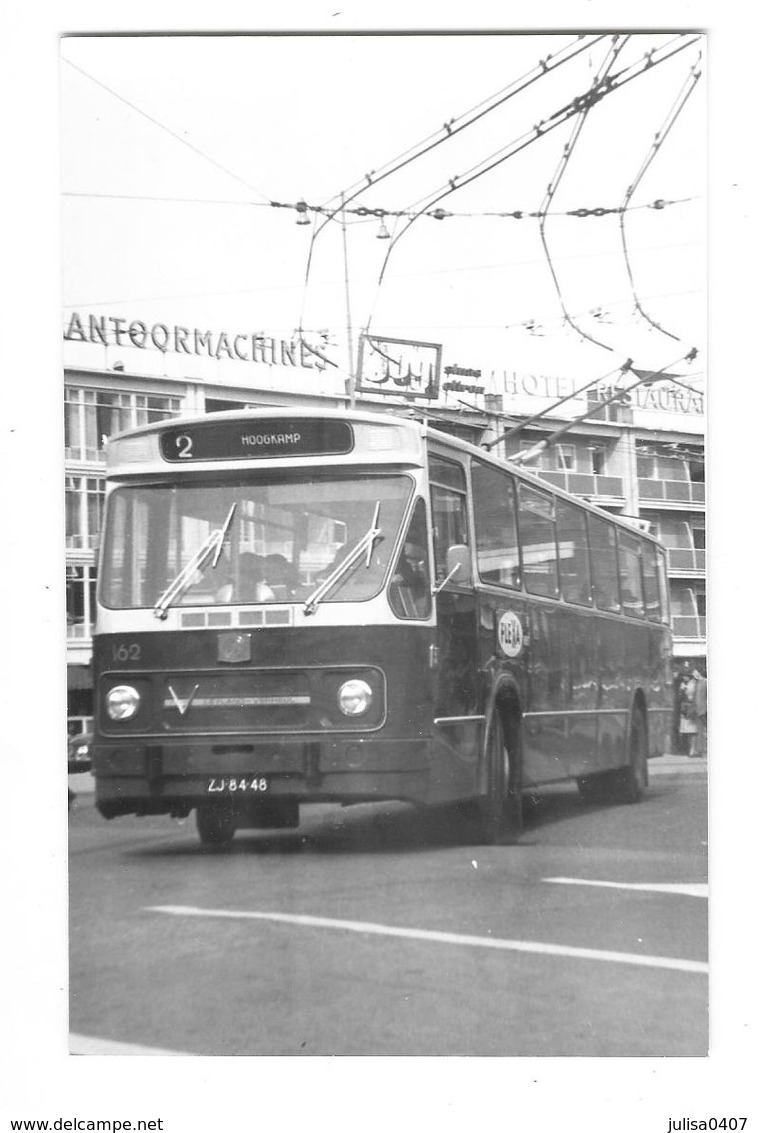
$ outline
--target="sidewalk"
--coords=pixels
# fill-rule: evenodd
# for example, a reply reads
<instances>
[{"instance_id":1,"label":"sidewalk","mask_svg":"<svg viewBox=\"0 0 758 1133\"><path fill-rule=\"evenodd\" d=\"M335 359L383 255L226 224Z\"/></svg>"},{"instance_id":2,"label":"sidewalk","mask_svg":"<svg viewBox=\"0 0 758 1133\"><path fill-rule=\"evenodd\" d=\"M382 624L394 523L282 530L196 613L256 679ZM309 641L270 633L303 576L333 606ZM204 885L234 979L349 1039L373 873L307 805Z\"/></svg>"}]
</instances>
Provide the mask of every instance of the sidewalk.
<instances>
[{"instance_id":1,"label":"sidewalk","mask_svg":"<svg viewBox=\"0 0 758 1133\"><path fill-rule=\"evenodd\" d=\"M707 774L707 757L691 757L679 754L667 753L662 756L649 759L648 764L649 776L665 774L688 774L703 775Z\"/></svg>"}]
</instances>

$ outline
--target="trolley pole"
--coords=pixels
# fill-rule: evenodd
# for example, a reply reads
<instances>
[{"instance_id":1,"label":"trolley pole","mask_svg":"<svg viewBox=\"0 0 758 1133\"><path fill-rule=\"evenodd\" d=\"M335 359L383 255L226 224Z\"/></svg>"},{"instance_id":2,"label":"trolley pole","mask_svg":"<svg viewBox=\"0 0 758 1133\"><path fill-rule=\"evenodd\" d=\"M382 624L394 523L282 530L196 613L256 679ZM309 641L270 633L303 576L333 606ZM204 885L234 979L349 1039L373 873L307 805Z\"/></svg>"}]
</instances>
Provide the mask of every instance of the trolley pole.
<instances>
[{"instance_id":1,"label":"trolley pole","mask_svg":"<svg viewBox=\"0 0 758 1133\"><path fill-rule=\"evenodd\" d=\"M341 195L341 219L343 242L343 251L345 294L347 343L349 375L347 383L347 391L350 409L355 408L355 388L356 384L352 322L350 300L348 250L346 228L346 217L344 209L345 198L344 191Z\"/></svg>"}]
</instances>

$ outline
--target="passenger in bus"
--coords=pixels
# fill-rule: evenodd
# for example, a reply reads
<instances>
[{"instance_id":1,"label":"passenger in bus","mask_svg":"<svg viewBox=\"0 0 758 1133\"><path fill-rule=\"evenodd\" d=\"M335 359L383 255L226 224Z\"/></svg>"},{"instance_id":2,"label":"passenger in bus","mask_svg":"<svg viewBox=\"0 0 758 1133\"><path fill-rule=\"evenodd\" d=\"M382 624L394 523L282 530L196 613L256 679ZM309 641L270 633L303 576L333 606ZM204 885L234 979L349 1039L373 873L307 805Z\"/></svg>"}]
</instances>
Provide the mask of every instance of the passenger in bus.
<instances>
[{"instance_id":1,"label":"passenger in bus","mask_svg":"<svg viewBox=\"0 0 758 1133\"><path fill-rule=\"evenodd\" d=\"M238 580L234 590L233 600L240 602L258 602L259 587L263 580L263 574L262 567L263 561L261 557L249 552L244 552L239 555L238 562Z\"/></svg>"},{"instance_id":2,"label":"passenger in bus","mask_svg":"<svg viewBox=\"0 0 758 1133\"><path fill-rule=\"evenodd\" d=\"M284 555L278 553L266 556L261 565L262 580L272 591L277 599L285 600L291 596L291 591L297 582L293 566Z\"/></svg>"}]
</instances>

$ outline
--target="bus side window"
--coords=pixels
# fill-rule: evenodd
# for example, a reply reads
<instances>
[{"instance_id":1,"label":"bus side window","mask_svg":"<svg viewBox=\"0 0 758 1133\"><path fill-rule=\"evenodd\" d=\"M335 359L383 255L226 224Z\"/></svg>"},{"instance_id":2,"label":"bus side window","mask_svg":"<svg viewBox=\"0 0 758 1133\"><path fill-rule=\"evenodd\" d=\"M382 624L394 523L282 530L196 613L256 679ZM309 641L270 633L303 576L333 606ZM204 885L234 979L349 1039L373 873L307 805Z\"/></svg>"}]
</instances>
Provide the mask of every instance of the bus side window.
<instances>
[{"instance_id":1,"label":"bus side window","mask_svg":"<svg viewBox=\"0 0 758 1133\"><path fill-rule=\"evenodd\" d=\"M420 498L416 504L411 521L393 572L388 594L391 608L398 618L427 618L431 610L431 598L428 553L428 536L426 516L426 505Z\"/></svg>"},{"instance_id":2,"label":"bus side window","mask_svg":"<svg viewBox=\"0 0 758 1133\"><path fill-rule=\"evenodd\" d=\"M621 583L621 592L624 614L640 618L644 616L642 584L642 568L641 545L639 540L623 532L618 532L619 563Z\"/></svg>"},{"instance_id":3,"label":"bus side window","mask_svg":"<svg viewBox=\"0 0 758 1133\"><path fill-rule=\"evenodd\" d=\"M535 594L555 598L558 593L557 561L553 497L520 483L519 488L519 526L520 530L524 581L528 591Z\"/></svg>"},{"instance_id":4,"label":"bus side window","mask_svg":"<svg viewBox=\"0 0 758 1133\"><path fill-rule=\"evenodd\" d=\"M558 532L559 566L560 583L562 596L566 601L590 606L592 600L587 532L585 522L585 513L579 508L558 498L556 504L556 513Z\"/></svg>"},{"instance_id":5,"label":"bus side window","mask_svg":"<svg viewBox=\"0 0 758 1133\"><path fill-rule=\"evenodd\" d=\"M429 461L430 488L432 515L436 582L444 579L447 573L446 558L448 549L454 545L469 545L464 472L461 466L453 462L430 456Z\"/></svg>"},{"instance_id":6,"label":"bus side window","mask_svg":"<svg viewBox=\"0 0 758 1133\"><path fill-rule=\"evenodd\" d=\"M648 619L657 622L661 621L661 605L660 601L658 572L656 554L656 548L648 542L642 542L642 558L645 612Z\"/></svg>"},{"instance_id":7,"label":"bus side window","mask_svg":"<svg viewBox=\"0 0 758 1133\"><path fill-rule=\"evenodd\" d=\"M472 465L472 491L474 507L475 534L478 570L481 580L490 584L520 589L520 575L518 541L516 521L515 487L511 475L491 466L473 460Z\"/></svg>"},{"instance_id":8,"label":"bus side window","mask_svg":"<svg viewBox=\"0 0 758 1133\"><path fill-rule=\"evenodd\" d=\"M620 608L618 572L616 549L615 530L612 524L590 514L588 520L590 543L590 553L594 601L599 609L617 612Z\"/></svg>"}]
</instances>

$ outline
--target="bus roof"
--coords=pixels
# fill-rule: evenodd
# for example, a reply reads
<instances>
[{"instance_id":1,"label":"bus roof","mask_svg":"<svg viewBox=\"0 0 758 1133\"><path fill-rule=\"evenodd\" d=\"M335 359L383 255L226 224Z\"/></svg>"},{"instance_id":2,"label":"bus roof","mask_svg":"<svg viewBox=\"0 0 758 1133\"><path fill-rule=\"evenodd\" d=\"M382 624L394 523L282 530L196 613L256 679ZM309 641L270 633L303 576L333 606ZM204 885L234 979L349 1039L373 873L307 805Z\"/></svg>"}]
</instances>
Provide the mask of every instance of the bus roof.
<instances>
[{"instance_id":1,"label":"bus roof","mask_svg":"<svg viewBox=\"0 0 758 1133\"><path fill-rule=\"evenodd\" d=\"M509 461L424 421L386 412L371 412L334 408L322 409L294 406L267 406L184 417L168 418L113 435L109 440L108 449L112 452L118 451L124 441L145 436L162 434L169 430L190 430L196 426L207 426L213 423L253 421L281 421L303 419L329 421L345 421L355 424L400 428L419 443L422 437L456 452L468 454L494 466L503 468L536 488L578 505L585 509L659 545L659 540L638 526L632 518L619 516L550 483L533 471ZM131 474L165 472L178 464L168 465L162 460L146 461L138 468L135 460L129 460L127 469ZM127 468L109 459L109 474L126 473ZM227 462L232 466L243 464L242 459ZM417 463L410 451L408 457L409 463ZM311 459L308 455L293 458L298 460ZM398 450L390 455L396 463ZM204 461L205 469L213 462ZM419 407L418 413L423 416L423 409ZM378 462L387 463L386 457Z\"/></svg>"}]
</instances>

